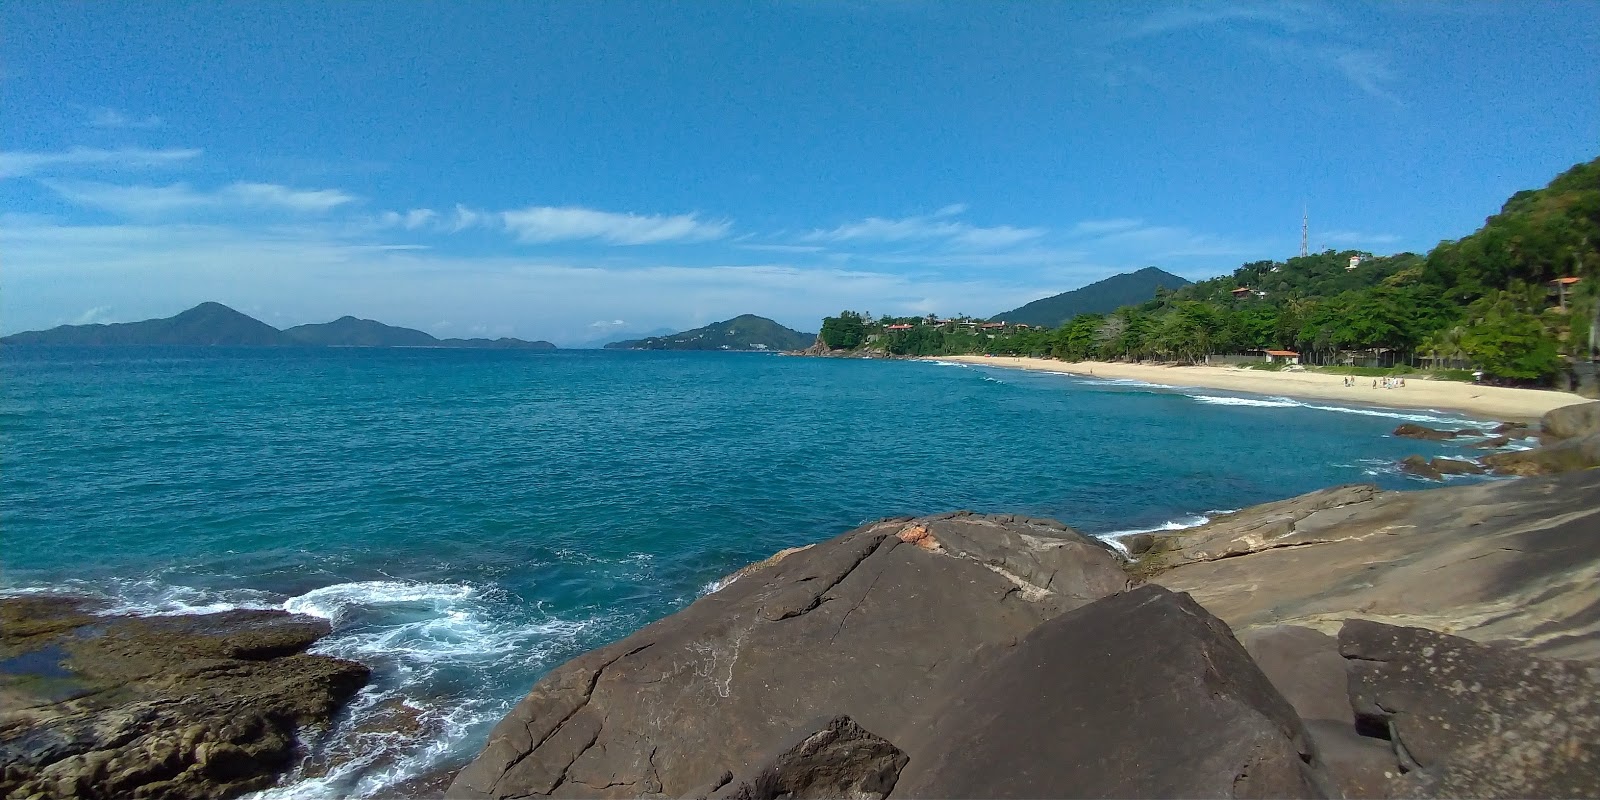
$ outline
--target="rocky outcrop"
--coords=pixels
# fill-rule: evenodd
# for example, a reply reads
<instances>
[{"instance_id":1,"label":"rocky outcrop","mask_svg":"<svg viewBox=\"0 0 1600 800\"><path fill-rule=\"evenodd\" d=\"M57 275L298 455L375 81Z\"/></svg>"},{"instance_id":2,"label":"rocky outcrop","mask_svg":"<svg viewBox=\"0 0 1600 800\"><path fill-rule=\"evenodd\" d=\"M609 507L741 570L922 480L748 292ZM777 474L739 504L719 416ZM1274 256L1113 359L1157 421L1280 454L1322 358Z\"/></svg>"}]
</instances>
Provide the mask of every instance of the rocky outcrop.
<instances>
[{"instance_id":1,"label":"rocky outcrop","mask_svg":"<svg viewBox=\"0 0 1600 800\"><path fill-rule=\"evenodd\" d=\"M1484 465L1499 475L1530 476L1545 475L1589 469L1600 466L1600 432L1577 438L1558 440L1534 449L1491 454L1482 459Z\"/></svg>"},{"instance_id":2,"label":"rocky outcrop","mask_svg":"<svg viewBox=\"0 0 1600 800\"><path fill-rule=\"evenodd\" d=\"M934 721L908 741L914 756L901 777L895 797L1322 797L1328 792L1306 731L1290 704L1274 689L1224 625L1189 598L1153 585L1100 600L1044 623L989 666L973 672L961 690L929 715Z\"/></svg>"},{"instance_id":3,"label":"rocky outcrop","mask_svg":"<svg viewBox=\"0 0 1600 800\"><path fill-rule=\"evenodd\" d=\"M1443 431L1412 423L1405 423L1400 425L1392 432L1393 436L1429 440L1446 440L1456 438L1459 434L1454 431Z\"/></svg>"},{"instance_id":4,"label":"rocky outcrop","mask_svg":"<svg viewBox=\"0 0 1600 800\"><path fill-rule=\"evenodd\" d=\"M1220 516L1204 525L1182 531L1180 535L1159 535L1136 563L1136 572L1146 574L1190 563L1216 561L1272 548L1304 545L1321 541L1317 533L1344 516L1336 510L1349 505L1367 502L1380 493L1373 484L1355 484L1329 488L1286 500L1254 506L1239 512Z\"/></svg>"},{"instance_id":5,"label":"rocky outcrop","mask_svg":"<svg viewBox=\"0 0 1600 800\"><path fill-rule=\"evenodd\" d=\"M873 523L750 572L681 611L608 646L579 657L546 675L495 729L482 753L456 777L450 797L590 796L603 797L682 796L715 784L724 772L750 775L772 750L816 730L814 720L841 715L902 748L916 724L908 711L927 707L951 691L968 664L992 649L1009 647L1047 619L1128 587L1120 559L1106 546L1055 523L960 513Z\"/></svg>"},{"instance_id":6,"label":"rocky outcrop","mask_svg":"<svg viewBox=\"0 0 1600 800\"><path fill-rule=\"evenodd\" d=\"M225 798L269 786L297 755L299 731L325 727L339 707L368 681L368 669L357 663L304 653L312 643L329 632L327 622L274 611L243 611L176 617L96 617L93 603L78 598L26 597L0 600L0 791L9 797L122 797Z\"/></svg>"},{"instance_id":7,"label":"rocky outcrop","mask_svg":"<svg viewBox=\"0 0 1600 800\"><path fill-rule=\"evenodd\" d=\"M1539 659L1508 648L1487 646L1433 631L1354 620L1345 623L1339 635L1340 653L1351 662L1348 692L1359 723L1389 740L1396 758L1389 795L1398 797L1600 797L1600 672L1591 664Z\"/></svg>"},{"instance_id":8,"label":"rocky outcrop","mask_svg":"<svg viewBox=\"0 0 1600 800\"><path fill-rule=\"evenodd\" d=\"M1441 480L1448 475L1477 475L1485 473L1487 469L1470 460L1437 457L1430 459L1417 455L1412 455L1401 460L1399 464L1402 471L1433 480Z\"/></svg>"},{"instance_id":9,"label":"rocky outcrop","mask_svg":"<svg viewBox=\"0 0 1600 800\"><path fill-rule=\"evenodd\" d=\"M1231 540L1227 559L1176 558L1173 566L1147 569L1153 580L1176 591L1185 591L1239 632L1266 625L1295 624L1334 634L1347 617L1439 630L1482 642L1509 641L1547 658L1600 659L1600 541L1600 469L1546 477L1488 482L1421 492L1372 492L1368 498L1304 515L1283 537L1251 539L1228 533L1229 520L1257 516L1256 508L1193 530L1173 532L1153 550L1180 554L1215 550L1210 541ZM1323 505L1327 494L1319 492L1297 499Z\"/></svg>"},{"instance_id":10,"label":"rocky outcrop","mask_svg":"<svg viewBox=\"0 0 1600 800\"><path fill-rule=\"evenodd\" d=\"M1600 434L1600 402L1589 402L1557 408L1546 413L1541 419L1540 426L1542 431L1551 436L1562 439L1581 438Z\"/></svg>"}]
</instances>

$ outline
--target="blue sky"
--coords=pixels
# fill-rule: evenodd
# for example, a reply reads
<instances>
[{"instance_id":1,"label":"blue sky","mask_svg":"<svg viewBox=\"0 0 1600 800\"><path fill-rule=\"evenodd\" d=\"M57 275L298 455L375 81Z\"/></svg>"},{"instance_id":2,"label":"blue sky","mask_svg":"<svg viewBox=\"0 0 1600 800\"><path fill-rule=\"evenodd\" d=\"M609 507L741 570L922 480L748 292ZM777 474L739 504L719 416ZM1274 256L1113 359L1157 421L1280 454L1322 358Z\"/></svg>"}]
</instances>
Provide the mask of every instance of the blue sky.
<instances>
[{"instance_id":1,"label":"blue sky","mask_svg":"<svg viewBox=\"0 0 1600 800\"><path fill-rule=\"evenodd\" d=\"M0 119L0 331L169 315L204 300L222 301L280 327L352 313L443 335L512 335L573 345L757 312L806 331L837 310L987 314L1149 264L1197 279L1298 251L1302 206L1310 207L1313 247L1416 252L1472 231L1508 197L1600 152L1600 3L964 3L816 1L752 3L3 3L6 44Z\"/></svg>"}]
</instances>

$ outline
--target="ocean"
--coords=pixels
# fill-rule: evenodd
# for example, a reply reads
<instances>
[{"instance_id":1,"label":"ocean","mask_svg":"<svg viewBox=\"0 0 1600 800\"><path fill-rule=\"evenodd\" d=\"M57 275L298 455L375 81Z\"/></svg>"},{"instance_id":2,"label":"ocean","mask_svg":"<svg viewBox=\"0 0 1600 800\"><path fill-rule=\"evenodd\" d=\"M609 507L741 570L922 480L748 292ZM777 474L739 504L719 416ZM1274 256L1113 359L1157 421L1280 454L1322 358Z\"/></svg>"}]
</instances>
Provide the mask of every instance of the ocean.
<instances>
[{"instance_id":1,"label":"ocean","mask_svg":"<svg viewBox=\"0 0 1600 800\"><path fill-rule=\"evenodd\" d=\"M583 351L536 352L412 349L54 348L0 347L0 591L71 592L106 597L114 612L183 613L240 608L280 608L327 618L334 630L315 651L359 660L374 668L374 680L275 797L373 796L468 761L501 715L546 671L586 650L616 639L713 591L719 578L778 549L818 541L878 517L966 508L1054 517L1091 534L1197 525L1211 514L1346 482L1373 481L1389 489L1428 488L1392 466L1403 455L1460 452L1462 445L1397 439L1387 433L1404 420L1436 426L1492 425L1450 413L1375 409L931 362L811 359L762 354Z\"/></svg>"}]
</instances>

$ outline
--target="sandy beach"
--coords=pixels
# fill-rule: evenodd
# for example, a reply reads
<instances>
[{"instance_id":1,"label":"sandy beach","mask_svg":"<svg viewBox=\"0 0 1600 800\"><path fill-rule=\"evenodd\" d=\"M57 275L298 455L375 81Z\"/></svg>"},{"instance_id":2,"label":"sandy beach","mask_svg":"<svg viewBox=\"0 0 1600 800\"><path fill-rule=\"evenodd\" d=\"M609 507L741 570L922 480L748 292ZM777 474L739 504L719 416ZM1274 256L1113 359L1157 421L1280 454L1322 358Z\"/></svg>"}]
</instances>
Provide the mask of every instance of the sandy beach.
<instances>
[{"instance_id":1,"label":"sandy beach","mask_svg":"<svg viewBox=\"0 0 1600 800\"><path fill-rule=\"evenodd\" d=\"M1172 366L1110 362L1064 362L1040 358L969 356L944 356L934 360L1061 373L1111 379L1130 379L1174 387L1201 388L1399 408L1422 408L1464 412L1480 418L1508 421L1534 421L1551 409L1590 401L1573 393L1548 390L1508 388L1449 381L1435 381L1407 377L1405 388L1373 388L1373 378L1357 378L1355 387L1344 386L1344 376L1312 372L1273 372L1232 367Z\"/></svg>"}]
</instances>

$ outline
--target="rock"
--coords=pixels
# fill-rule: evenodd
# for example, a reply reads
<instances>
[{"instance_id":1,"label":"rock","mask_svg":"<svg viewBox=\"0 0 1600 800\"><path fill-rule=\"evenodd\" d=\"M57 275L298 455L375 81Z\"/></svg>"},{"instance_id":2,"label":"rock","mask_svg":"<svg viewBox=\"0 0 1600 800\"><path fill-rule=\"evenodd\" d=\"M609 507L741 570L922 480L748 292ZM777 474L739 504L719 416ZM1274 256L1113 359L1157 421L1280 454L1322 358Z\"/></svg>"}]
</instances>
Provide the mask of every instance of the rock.
<instances>
[{"instance_id":1,"label":"rock","mask_svg":"<svg viewBox=\"0 0 1600 800\"><path fill-rule=\"evenodd\" d=\"M1349 617L1438 630L1483 642L1511 641L1543 657L1600 660L1600 628L1595 615L1600 606L1600 511L1600 469L1518 480L1477 482L1432 490L1376 493L1370 500L1314 513L1294 524L1297 529L1272 547L1220 560L1192 562L1154 571L1150 579L1173 590L1187 592L1239 632L1266 625L1294 624L1332 633Z\"/></svg>"},{"instance_id":2,"label":"rock","mask_svg":"<svg viewBox=\"0 0 1600 800\"><path fill-rule=\"evenodd\" d=\"M1418 455L1410 455L1398 461L1400 469L1404 472L1432 480L1443 481L1443 473L1431 464L1425 457Z\"/></svg>"},{"instance_id":3,"label":"rock","mask_svg":"<svg viewBox=\"0 0 1600 800\"><path fill-rule=\"evenodd\" d=\"M1510 438L1506 436L1500 435L1472 445L1475 449L1497 449L1505 446L1510 443Z\"/></svg>"},{"instance_id":4,"label":"rock","mask_svg":"<svg viewBox=\"0 0 1600 800\"><path fill-rule=\"evenodd\" d=\"M1275 625L1247 630L1238 639L1273 686L1288 700L1307 727L1322 767L1346 798L1386 798L1389 782L1400 770L1388 744L1358 734L1348 694L1349 663L1340 655L1336 638L1309 628L1289 625Z\"/></svg>"},{"instance_id":5,"label":"rock","mask_svg":"<svg viewBox=\"0 0 1600 800\"><path fill-rule=\"evenodd\" d=\"M1498 435L1506 435L1516 433L1525 432L1529 427L1527 423L1517 422L1503 422L1491 430L1491 433Z\"/></svg>"},{"instance_id":6,"label":"rock","mask_svg":"<svg viewBox=\"0 0 1600 800\"><path fill-rule=\"evenodd\" d=\"M1485 456L1481 462L1496 474L1523 476L1545 475L1589 469L1600 465L1600 432L1580 438L1566 439L1536 449L1496 453Z\"/></svg>"},{"instance_id":7,"label":"rock","mask_svg":"<svg viewBox=\"0 0 1600 800\"><path fill-rule=\"evenodd\" d=\"M182 798L224 798L267 787L293 762L301 729L326 727L340 706L367 682L369 671L360 664L303 652L329 630L327 622L276 611L241 611L173 617L91 617L82 601L65 597L0 599L0 614L7 623L0 633L0 700L0 789L7 797L158 796Z\"/></svg>"},{"instance_id":8,"label":"rock","mask_svg":"<svg viewBox=\"0 0 1600 800\"><path fill-rule=\"evenodd\" d=\"M1015 642L1046 620L1127 587L1128 579L1110 546L1069 530L967 513L872 523L782 559L607 647L585 654L548 673L493 731L484 750L457 776L448 793L451 797L684 795L718 785L723 772L751 775L751 767L819 719L841 714L918 758L902 741L920 723L912 720L976 660Z\"/></svg>"},{"instance_id":9,"label":"rock","mask_svg":"<svg viewBox=\"0 0 1600 800\"><path fill-rule=\"evenodd\" d=\"M1455 437L1482 437L1486 435L1484 431L1476 428L1463 428L1455 431Z\"/></svg>"},{"instance_id":10,"label":"rock","mask_svg":"<svg viewBox=\"0 0 1600 800\"><path fill-rule=\"evenodd\" d=\"M906 743L912 757L896 787L896 797L1321 797L1327 788L1305 730L1290 704L1274 689L1224 625L1189 598L1151 585L1100 600L1042 624L988 668L969 675L962 689L932 714L933 722Z\"/></svg>"},{"instance_id":11,"label":"rock","mask_svg":"<svg viewBox=\"0 0 1600 800\"><path fill-rule=\"evenodd\" d=\"M1443 475L1474 475L1486 473L1486 469L1474 462L1462 459L1439 458L1435 457L1428 462L1428 466L1434 471Z\"/></svg>"},{"instance_id":12,"label":"rock","mask_svg":"<svg viewBox=\"0 0 1600 800\"><path fill-rule=\"evenodd\" d=\"M1586 402L1554 409L1548 412L1541 418L1540 427L1543 432L1561 439L1578 438L1600 434L1600 402Z\"/></svg>"},{"instance_id":13,"label":"rock","mask_svg":"<svg viewBox=\"0 0 1600 800\"><path fill-rule=\"evenodd\" d=\"M860 800L883 800L893 789L909 758L891 743L863 729L847 716L837 716L783 749L746 777L727 775L726 784L709 795L716 800L775 800L779 798L856 798Z\"/></svg>"},{"instance_id":14,"label":"rock","mask_svg":"<svg viewBox=\"0 0 1600 800\"><path fill-rule=\"evenodd\" d=\"M1393 436L1431 440L1445 440L1454 438L1459 434L1451 431L1443 431L1412 423L1403 423L1392 432Z\"/></svg>"},{"instance_id":15,"label":"rock","mask_svg":"<svg viewBox=\"0 0 1600 800\"><path fill-rule=\"evenodd\" d=\"M1156 537L1150 533L1138 533L1119 537L1118 541L1126 548L1130 556L1138 557L1150 551L1156 543Z\"/></svg>"},{"instance_id":16,"label":"rock","mask_svg":"<svg viewBox=\"0 0 1600 800\"><path fill-rule=\"evenodd\" d=\"M1165 569L1188 563L1220 560L1272 548L1303 544L1308 541L1302 522L1315 515L1325 515L1331 510L1368 501L1380 493L1373 484L1354 484L1321 490L1285 500L1255 506L1196 527L1158 537L1155 544L1135 566L1135 571Z\"/></svg>"},{"instance_id":17,"label":"rock","mask_svg":"<svg viewBox=\"0 0 1600 800\"><path fill-rule=\"evenodd\" d=\"M1368 727L1386 731L1406 773L1390 786L1394 797L1600 797L1600 676L1592 665L1541 659L1506 648L1488 646L1429 630L1350 619L1339 632L1340 652L1351 661L1350 694L1355 713Z\"/></svg>"}]
</instances>

